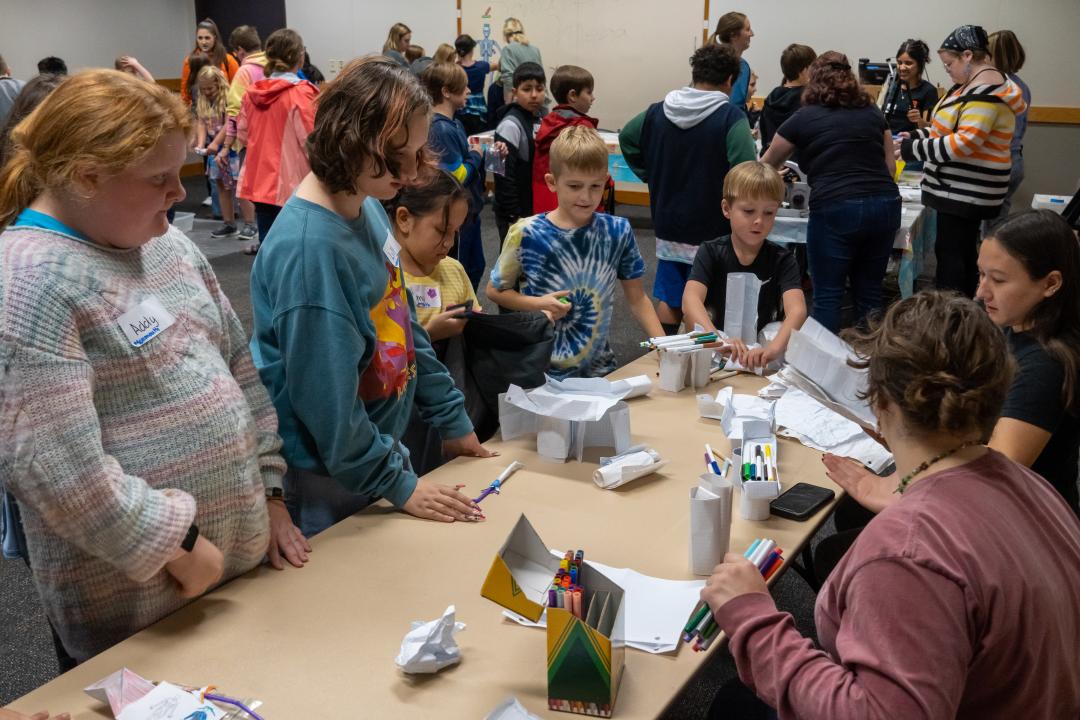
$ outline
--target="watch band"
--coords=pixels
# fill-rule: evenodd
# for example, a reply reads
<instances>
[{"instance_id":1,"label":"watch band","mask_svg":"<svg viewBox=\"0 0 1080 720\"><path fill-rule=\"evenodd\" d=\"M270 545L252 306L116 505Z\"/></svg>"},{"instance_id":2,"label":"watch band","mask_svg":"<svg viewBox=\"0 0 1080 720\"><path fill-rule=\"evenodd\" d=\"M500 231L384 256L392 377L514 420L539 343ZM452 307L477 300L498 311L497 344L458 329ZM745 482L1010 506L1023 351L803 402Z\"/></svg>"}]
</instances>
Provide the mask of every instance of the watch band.
<instances>
[{"instance_id":1,"label":"watch band","mask_svg":"<svg viewBox=\"0 0 1080 720\"><path fill-rule=\"evenodd\" d=\"M192 524L189 529L180 546L183 551L188 552L192 552L199 534L199 528L194 524Z\"/></svg>"},{"instance_id":2,"label":"watch band","mask_svg":"<svg viewBox=\"0 0 1080 720\"><path fill-rule=\"evenodd\" d=\"M279 499L284 500L284 493L282 488L278 487L274 487L270 488L266 488L265 493L267 500L275 499Z\"/></svg>"}]
</instances>

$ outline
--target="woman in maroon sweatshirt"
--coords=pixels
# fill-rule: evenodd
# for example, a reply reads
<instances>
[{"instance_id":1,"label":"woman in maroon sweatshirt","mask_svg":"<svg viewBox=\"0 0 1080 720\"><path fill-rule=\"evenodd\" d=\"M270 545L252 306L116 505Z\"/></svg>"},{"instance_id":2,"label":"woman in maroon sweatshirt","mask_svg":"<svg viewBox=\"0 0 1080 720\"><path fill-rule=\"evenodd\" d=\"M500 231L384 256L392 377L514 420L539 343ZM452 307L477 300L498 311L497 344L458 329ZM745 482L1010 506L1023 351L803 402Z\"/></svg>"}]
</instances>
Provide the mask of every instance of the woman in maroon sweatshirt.
<instances>
[{"instance_id":1,"label":"woman in maroon sweatshirt","mask_svg":"<svg viewBox=\"0 0 1080 720\"><path fill-rule=\"evenodd\" d=\"M900 477L895 491L903 496L873 519L835 569L818 596L815 617L821 649L799 633L790 614L777 610L757 569L739 554L728 554L701 592L730 641L740 679L782 718L980 718L1080 718L1080 676L1075 667L1080 645L1080 522L1052 486L1030 470L985 447L1009 387L1014 367L1003 335L977 304L953 294L926 292L895 304L873 328L849 337L858 356L867 358L869 398L882 433L894 454Z\"/></svg>"}]
</instances>

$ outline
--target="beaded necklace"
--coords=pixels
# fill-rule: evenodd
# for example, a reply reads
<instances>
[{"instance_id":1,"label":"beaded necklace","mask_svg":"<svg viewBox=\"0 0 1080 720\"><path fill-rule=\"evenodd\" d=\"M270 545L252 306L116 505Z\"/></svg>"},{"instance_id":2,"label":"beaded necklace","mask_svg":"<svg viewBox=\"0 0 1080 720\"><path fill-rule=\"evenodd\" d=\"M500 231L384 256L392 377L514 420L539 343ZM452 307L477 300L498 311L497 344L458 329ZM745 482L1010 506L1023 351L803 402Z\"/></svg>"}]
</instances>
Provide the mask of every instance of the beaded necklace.
<instances>
[{"instance_id":1,"label":"beaded necklace","mask_svg":"<svg viewBox=\"0 0 1080 720\"><path fill-rule=\"evenodd\" d=\"M894 491L894 493L903 494L911 480L917 475L927 469L934 464L956 453L965 448L975 445L980 444L978 440L969 440L957 446L923 462L912 471L903 477Z\"/></svg>"}]
</instances>

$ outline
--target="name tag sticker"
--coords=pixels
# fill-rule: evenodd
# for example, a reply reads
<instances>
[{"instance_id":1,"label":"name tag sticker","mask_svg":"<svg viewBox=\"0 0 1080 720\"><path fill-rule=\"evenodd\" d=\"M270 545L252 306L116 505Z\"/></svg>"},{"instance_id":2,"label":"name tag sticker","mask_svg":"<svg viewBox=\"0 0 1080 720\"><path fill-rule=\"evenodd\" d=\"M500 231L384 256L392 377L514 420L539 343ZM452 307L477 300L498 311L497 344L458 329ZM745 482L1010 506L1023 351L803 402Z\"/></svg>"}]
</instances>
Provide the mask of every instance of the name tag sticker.
<instances>
[{"instance_id":1,"label":"name tag sticker","mask_svg":"<svg viewBox=\"0 0 1080 720\"><path fill-rule=\"evenodd\" d=\"M142 346L165 331L175 323L175 317L168 312L157 298L151 297L143 301L133 309L121 315L117 322L132 346L137 348Z\"/></svg>"},{"instance_id":2,"label":"name tag sticker","mask_svg":"<svg viewBox=\"0 0 1080 720\"><path fill-rule=\"evenodd\" d=\"M401 247L391 231L388 231L386 239L383 246L383 253L393 266L397 267L399 264L399 258Z\"/></svg>"},{"instance_id":3,"label":"name tag sticker","mask_svg":"<svg viewBox=\"0 0 1080 720\"><path fill-rule=\"evenodd\" d=\"M417 309L437 309L441 308L441 300L439 288L437 286L421 285L409 286Z\"/></svg>"}]
</instances>

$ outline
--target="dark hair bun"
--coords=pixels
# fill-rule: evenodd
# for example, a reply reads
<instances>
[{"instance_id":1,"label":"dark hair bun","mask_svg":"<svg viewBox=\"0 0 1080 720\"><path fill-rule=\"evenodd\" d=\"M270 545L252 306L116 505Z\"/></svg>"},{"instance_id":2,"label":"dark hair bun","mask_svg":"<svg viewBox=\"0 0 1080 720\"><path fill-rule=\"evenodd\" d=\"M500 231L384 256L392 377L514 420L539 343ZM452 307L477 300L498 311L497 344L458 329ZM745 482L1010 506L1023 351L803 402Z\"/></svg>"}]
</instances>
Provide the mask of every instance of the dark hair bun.
<instances>
[{"instance_id":1,"label":"dark hair bun","mask_svg":"<svg viewBox=\"0 0 1080 720\"><path fill-rule=\"evenodd\" d=\"M1014 364L1003 334L975 302L954 293L925 291L892 305L882 318L865 331L852 330L844 333L861 361L854 365L869 369L867 397L875 408L891 403L898 407L911 430L926 433L946 433L959 437L988 438L998 417L1012 379Z\"/></svg>"}]
</instances>

